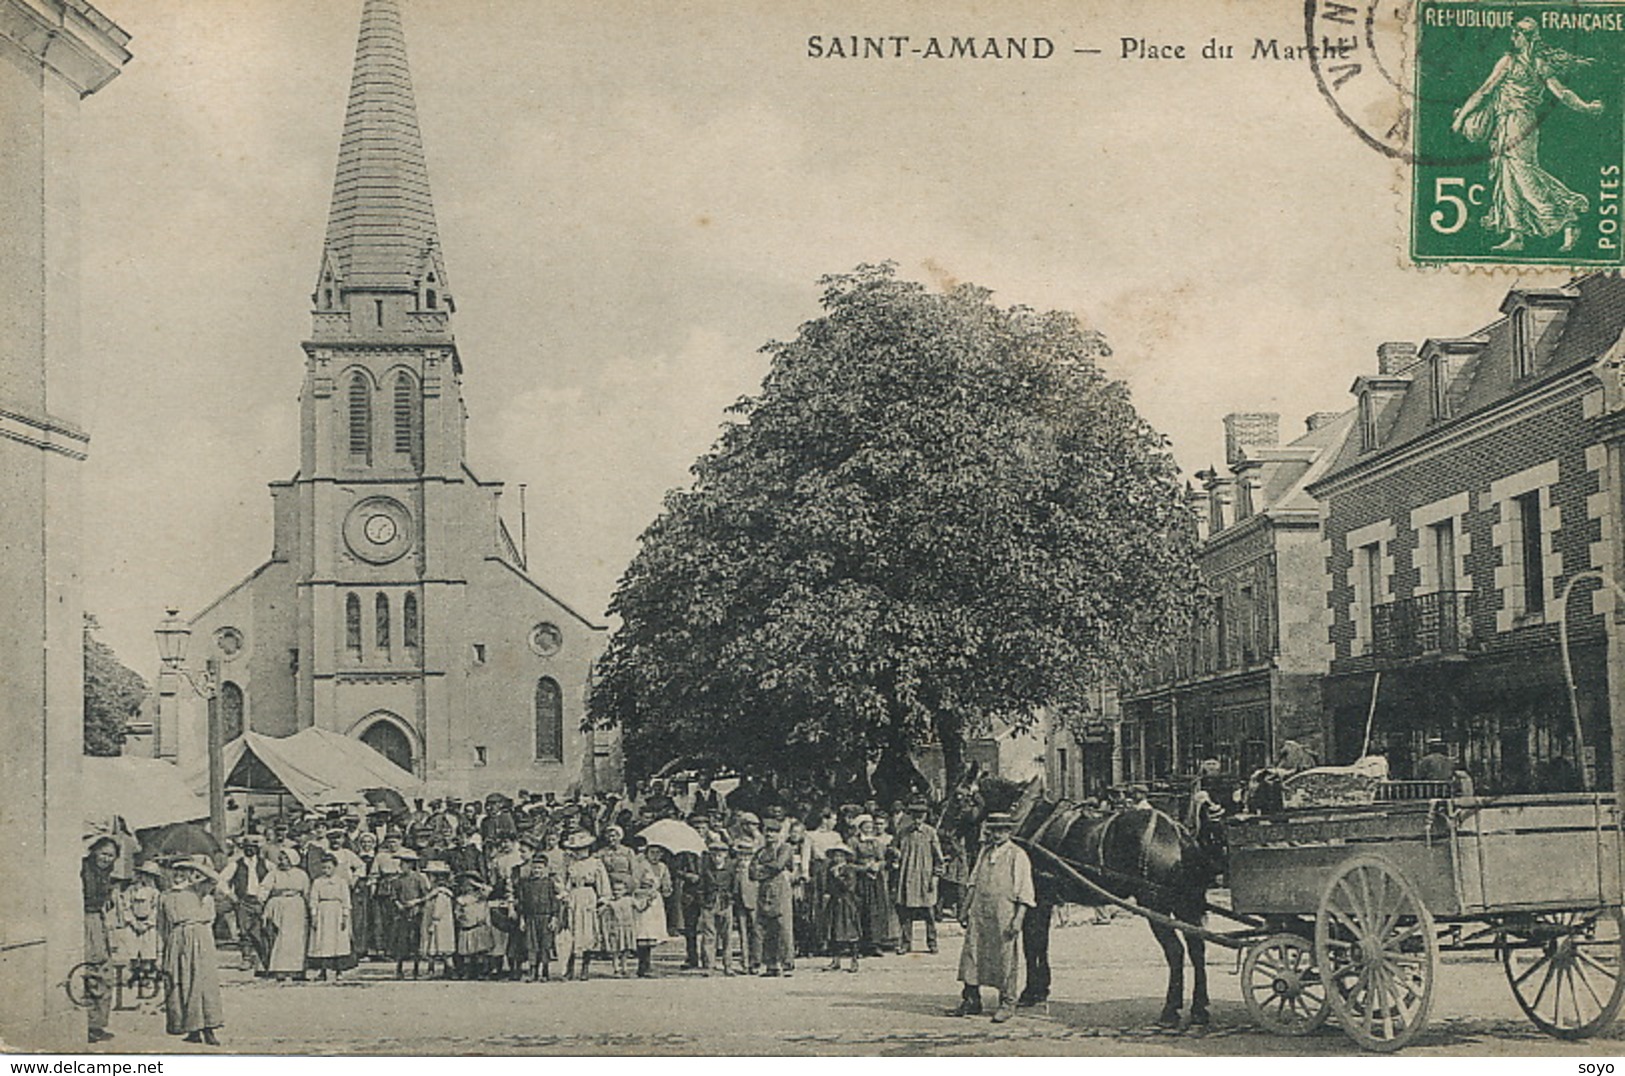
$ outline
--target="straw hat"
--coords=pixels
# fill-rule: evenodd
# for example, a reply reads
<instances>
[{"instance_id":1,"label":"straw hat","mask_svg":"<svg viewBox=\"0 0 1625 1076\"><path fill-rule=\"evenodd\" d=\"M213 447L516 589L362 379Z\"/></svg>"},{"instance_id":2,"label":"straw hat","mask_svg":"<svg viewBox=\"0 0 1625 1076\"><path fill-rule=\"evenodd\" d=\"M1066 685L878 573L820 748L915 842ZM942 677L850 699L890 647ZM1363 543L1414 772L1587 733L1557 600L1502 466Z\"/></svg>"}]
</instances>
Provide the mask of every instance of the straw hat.
<instances>
[{"instance_id":1,"label":"straw hat","mask_svg":"<svg viewBox=\"0 0 1625 1076\"><path fill-rule=\"evenodd\" d=\"M205 855L196 855L188 857L184 857L171 864L171 868L177 870L185 869L194 871L216 882L220 881L220 877L209 858Z\"/></svg>"},{"instance_id":2,"label":"straw hat","mask_svg":"<svg viewBox=\"0 0 1625 1076\"><path fill-rule=\"evenodd\" d=\"M576 850L584 849L591 846L594 840L593 834L585 830L577 830L563 840L562 845L565 849Z\"/></svg>"}]
</instances>

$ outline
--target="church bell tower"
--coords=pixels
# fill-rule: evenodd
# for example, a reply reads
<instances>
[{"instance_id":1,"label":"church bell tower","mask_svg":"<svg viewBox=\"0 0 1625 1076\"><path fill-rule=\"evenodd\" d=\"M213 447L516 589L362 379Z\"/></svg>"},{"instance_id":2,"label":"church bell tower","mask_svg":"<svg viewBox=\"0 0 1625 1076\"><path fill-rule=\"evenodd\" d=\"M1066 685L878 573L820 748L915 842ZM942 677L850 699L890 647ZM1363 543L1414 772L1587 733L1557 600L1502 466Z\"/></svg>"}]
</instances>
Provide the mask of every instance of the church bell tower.
<instances>
[{"instance_id":1,"label":"church bell tower","mask_svg":"<svg viewBox=\"0 0 1625 1076\"><path fill-rule=\"evenodd\" d=\"M447 491L472 479L465 465L465 413L460 384L462 367L450 323L455 306L442 257L397 0L365 0L325 240L312 296L313 322L301 395L302 447L297 496L304 508L295 557L305 581L300 620L311 659L300 675L301 724L350 724L360 711L375 713L377 728L350 729L398 760L421 757L437 671L424 657L436 650L427 638L448 619L443 610L463 580L442 555L457 525Z\"/></svg>"},{"instance_id":2,"label":"church bell tower","mask_svg":"<svg viewBox=\"0 0 1625 1076\"><path fill-rule=\"evenodd\" d=\"M316 268L300 398L300 469L291 479L271 483L275 523L271 558L191 620L221 665L220 707L227 740L249 733L272 738L293 737L313 727L361 739L437 793L593 790L617 786L620 772L618 739L585 728L587 688L606 630L570 607L537 580L503 520L501 483L479 480L467 462L461 357L450 326L455 304L441 250L408 66L399 0L365 0L326 233ZM201 744L197 721L183 721L171 754L190 758Z\"/></svg>"}]
</instances>

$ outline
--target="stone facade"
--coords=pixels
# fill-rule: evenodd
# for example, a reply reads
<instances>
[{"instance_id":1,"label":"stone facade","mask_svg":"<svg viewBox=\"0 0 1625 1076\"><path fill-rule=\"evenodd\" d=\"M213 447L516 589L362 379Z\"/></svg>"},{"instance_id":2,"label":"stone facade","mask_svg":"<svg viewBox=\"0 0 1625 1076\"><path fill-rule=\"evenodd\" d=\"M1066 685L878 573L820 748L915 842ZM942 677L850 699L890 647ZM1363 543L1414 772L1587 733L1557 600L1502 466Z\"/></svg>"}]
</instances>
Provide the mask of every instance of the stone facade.
<instances>
[{"instance_id":1,"label":"stone facade","mask_svg":"<svg viewBox=\"0 0 1625 1076\"><path fill-rule=\"evenodd\" d=\"M1322 501L1332 658L1324 696L1336 733L1336 761L1348 761L1365 747L1368 716L1372 721L1370 746L1387 752L1393 773L1405 778L1429 737L1443 737L1483 792L1571 790L1579 787L1575 725L1557 639L1563 596L1578 572L1612 568L1614 533L1609 456L1598 424L1608 417L1604 369L1625 325L1625 281L1599 273L1560 289L1509 291L1500 318L1467 337L1385 350L1378 377L1357 379L1354 388L1365 427L1312 492ZM1575 689L1587 763L1602 788L1611 780L1606 615L1614 609L1611 590L1588 577L1579 581L1567 610Z\"/></svg>"},{"instance_id":2,"label":"stone facade","mask_svg":"<svg viewBox=\"0 0 1625 1076\"><path fill-rule=\"evenodd\" d=\"M275 521L271 560L192 619L194 662L213 655L221 660L221 707L227 740L245 729L280 737L313 725L358 737L425 779L432 791L470 795L521 789L567 793L620 787L620 762L615 739L582 730L590 672L603 647L605 629L573 610L533 579L500 513L501 484L479 480L467 462L462 359L450 327L455 305L440 250L395 0L366 0L326 239L314 289L312 337L304 344L300 471L291 480L271 483ZM196 716L158 734L159 751L197 760L205 749L205 730Z\"/></svg>"},{"instance_id":3,"label":"stone facade","mask_svg":"<svg viewBox=\"0 0 1625 1076\"><path fill-rule=\"evenodd\" d=\"M1286 739L1294 739L1319 753L1326 744L1318 684L1328 659L1317 507L1305 489L1335 459L1354 428L1354 412L1310 416L1305 433L1285 446L1278 443L1279 418L1272 414L1237 414L1226 417L1226 473L1212 468L1197 475L1203 488L1191 491L1190 502L1202 540L1198 564L1211 598L1190 635L1163 656L1151 673L1122 689L1121 780L1140 782L1161 781L1192 773L1202 759L1217 759L1224 774L1237 779L1270 762Z\"/></svg>"},{"instance_id":4,"label":"stone facade","mask_svg":"<svg viewBox=\"0 0 1625 1076\"><path fill-rule=\"evenodd\" d=\"M59 986L81 957L83 936L78 869L81 856L80 760L83 748L83 603L80 584L80 465L88 450L88 437L77 424L82 360L79 343L79 200L75 156L81 101L107 84L129 58L127 34L82 0L0 0L0 227L8 253L0 262L0 511L0 591L8 600L0 623L0 718L0 847L6 851L0 890L0 1038L11 1048L60 1051L83 1046L86 1023Z\"/></svg>"}]
</instances>

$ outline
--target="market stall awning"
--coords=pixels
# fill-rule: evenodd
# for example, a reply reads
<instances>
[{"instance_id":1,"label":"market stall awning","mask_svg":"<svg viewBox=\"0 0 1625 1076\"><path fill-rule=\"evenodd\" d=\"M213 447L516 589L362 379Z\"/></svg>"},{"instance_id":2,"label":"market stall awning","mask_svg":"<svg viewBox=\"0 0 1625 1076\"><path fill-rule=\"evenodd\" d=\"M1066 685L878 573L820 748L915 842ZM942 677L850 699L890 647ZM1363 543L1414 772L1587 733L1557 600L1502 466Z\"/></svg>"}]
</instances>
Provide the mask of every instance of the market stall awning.
<instances>
[{"instance_id":1,"label":"market stall awning","mask_svg":"<svg viewBox=\"0 0 1625 1076\"><path fill-rule=\"evenodd\" d=\"M365 802L368 789L389 789L407 797L422 795L422 783L411 773L400 768L362 742L339 733L313 727L289 737L271 737L249 732L224 746L223 760L227 789L288 794L309 808ZM207 787L207 772L192 771L190 779L194 788Z\"/></svg>"},{"instance_id":2,"label":"market stall awning","mask_svg":"<svg viewBox=\"0 0 1625 1076\"><path fill-rule=\"evenodd\" d=\"M190 785L186 775L175 765L165 760L127 756L107 757L86 756L83 760L83 815L89 832L111 832L114 817L123 817L130 832L155 826L208 818L208 801Z\"/></svg>"}]
</instances>

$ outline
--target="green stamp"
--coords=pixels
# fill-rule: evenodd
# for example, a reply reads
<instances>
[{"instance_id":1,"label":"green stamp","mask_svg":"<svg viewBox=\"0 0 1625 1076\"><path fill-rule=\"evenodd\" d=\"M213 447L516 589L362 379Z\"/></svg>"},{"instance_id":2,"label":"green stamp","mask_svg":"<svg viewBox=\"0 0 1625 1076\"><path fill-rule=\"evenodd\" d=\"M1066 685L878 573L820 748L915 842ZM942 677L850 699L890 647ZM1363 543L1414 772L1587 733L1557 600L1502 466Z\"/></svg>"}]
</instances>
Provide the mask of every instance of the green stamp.
<instances>
[{"instance_id":1,"label":"green stamp","mask_svg":"<svg viewBox=\"0 0 1625 1076\"><path fill-rule=\"evenodd\" d=\"M1565 2L1496 4L1420 0L1416 10L1411 223L1411 252L1414 262L1595 266L1625 265L1621 218L1622 169L1625 165L1625 117L1620 94L1625 81L1625 3Z\"/></svg>"}]
</instances>

